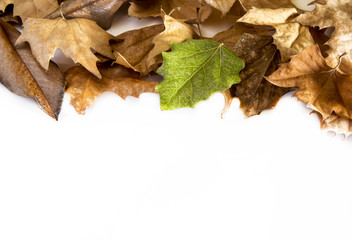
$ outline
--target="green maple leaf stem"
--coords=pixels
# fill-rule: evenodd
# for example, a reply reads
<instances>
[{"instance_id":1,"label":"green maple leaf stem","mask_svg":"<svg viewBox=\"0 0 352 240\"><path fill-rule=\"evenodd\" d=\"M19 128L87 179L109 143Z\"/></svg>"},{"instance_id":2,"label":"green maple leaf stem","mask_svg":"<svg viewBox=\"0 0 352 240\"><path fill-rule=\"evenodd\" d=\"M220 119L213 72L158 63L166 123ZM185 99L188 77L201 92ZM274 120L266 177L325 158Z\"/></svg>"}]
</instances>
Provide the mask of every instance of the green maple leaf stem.
<instances>
[{"instance_id":1,"label":"green maple leaf stem","mask_svg":"<svg viewBox=\"0 0 352 240\"><path fill-rule=\"evenodd\" d=\"M164 76L164 80L156 88L160 95L161 110L171 110L183 107L194 107L200 101L208 99L213 93L229 89L232 85L240 82L239 72L245 67L244 61L239 58L230 50L222 44L211 40L189 40L183 43L172 43L172 52L163 52L164 61L162 66L158 69L157 73Z\"/></svg>"}]
</instances>

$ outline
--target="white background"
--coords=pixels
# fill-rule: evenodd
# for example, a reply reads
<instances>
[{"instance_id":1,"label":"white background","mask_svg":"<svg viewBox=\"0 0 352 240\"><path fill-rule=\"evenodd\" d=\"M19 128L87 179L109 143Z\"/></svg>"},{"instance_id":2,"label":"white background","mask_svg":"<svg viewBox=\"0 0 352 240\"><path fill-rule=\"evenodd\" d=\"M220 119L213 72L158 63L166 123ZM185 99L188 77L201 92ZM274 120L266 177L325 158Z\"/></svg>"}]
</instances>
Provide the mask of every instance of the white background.
<instances>
[{"instance_id":1,"label":"white background","mask_svg":"<svg viewBox=\"0 0 352 240\"><path fill-rule=\"evenodd\" d=\"M321 132L318 119L308 109L289 94L282 99L274 110L264 112L259 116L245 119L236 100L222 120L220 114L224 102L221 94L216 94L195 108L164 112L159 111L159 99L157 94L144 94L138 99L130 97L125 101L111 93L104 93L84 116L78 115L69 103L69 96L65 97L62 112L57 123L39 110L33 101L16 96L0 85L0 124L1 128L0 149L0 240L138 240L142 239L165 240L223 239L253 240L262 239L275 240L352 239L352 141ZM141 24L150 24L150 20L133 20L123 16L117 16L112 31L116 34Z\"/></svg>"}]
</instances>

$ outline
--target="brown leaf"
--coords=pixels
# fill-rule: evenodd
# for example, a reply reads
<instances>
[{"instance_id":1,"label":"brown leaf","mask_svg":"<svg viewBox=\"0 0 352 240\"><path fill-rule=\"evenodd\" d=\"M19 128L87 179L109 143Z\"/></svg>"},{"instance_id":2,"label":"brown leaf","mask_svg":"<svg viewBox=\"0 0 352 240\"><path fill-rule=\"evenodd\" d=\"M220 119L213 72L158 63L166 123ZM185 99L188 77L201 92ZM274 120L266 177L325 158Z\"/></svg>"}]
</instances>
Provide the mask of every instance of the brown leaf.
<instances>
[{"instance_id":1,"label":"brown leaf","mask_svg":"<svg viewBox=\"0 0 352 240\"><path fill-rule=\"evenodd\" d=\"M34 99L42 110L55 119L57 119L60 112L64 91L64 81L61 73L56 65L52 62L49 63L48 71L45 71L39 64L32 55L29 45L25 43L14 47L16 41L20 34L14 27L0 20L0 47L3 57L0 58L0 81L11 91L18 95Z\"/></svg>"},{"instance_id":2,"label":"brown leaf","mask_svg":"<svg viewBox=\"0 0 352 240\"><path fill-rule=\"evenodd\" d=\"M4 21L5 22L15 24L22 24L21 19L17 16L13 16L13 5L12 5L8 7L7 6L5 13L4 11L1 15L0 13L0 19Z\"/></svg>"},{"instance_id":3,"label":"brown leaf","mask_svg":"<svg viewBox=\"0 0 352 240\"><path fill-rule=\"evenodd\" d=\"M50 19L54 19L61 16L61 13L66 19L77 18L82 18L89 19L96 22L98 25L104 29L110 28L115 12L117 11L126 0L66 0L60 7L53 12L46 16L45 18Z\"/></svg>"},{"instance_id":4,"label":"brown leaf","mask_svg":"<svg viewBox=\"0 0 352 240\"><path fill-rule=\"evenodd\" d=\"M13 4L14 2L14 0L1 0L0 3L0 12L5 12L6 7L10 4Z\"/></svg>"},{"instance_id":5,"label":"brown leaf","mask_svg":"<svg viewBox=\"0 0 352 240\"><path fill-rule=\"evenodd\" d=\"M348 138L351 134L352 136L352 120L347 118L338 116L334 113L329 116L324 120L323 119L321 115L317 112L314 112L318 115L321 122L321 129L325 131L330 131L336 134L336 135L341 134L345 136L345 138Z\"/></svg>"},{"instance_id":6,"label":"brown leaf","mask_svg":"<svg viewBox=\"0 0 352 240\"><path fill-rule=\"evenodd\" d=\"M317 111L322 115L324 120L334 112L339 116L351 119L352 117L352 97L351 93L352 89L352 76L342 72L347 72L341 67L337 68L337 69L329 67L322 56L318 45L315 45L306 49L301 53L293 57L290 62L281 66L278 70L268 77L269 81L278 86L287 87L297 87L300 89L293 95L303 102L308 103L308 106Z\"/></svg>"},{"instance_id":7,"label":"brown leaf","mask_svg":"<svg viewBox=\"0 0 352 240\"><path fill-rule=\"evenodd\" d=\"M120 65L113 65L112 67L108 64L100 64L99 69L102 74L102 79L99 79L89 72L80 66L69 69L65 74L65 78L67 82L66 91L71 97L71 103L79 114L84 114L87 108L91 106L99 95L107 91L115 92L119 96L124 99L129 96L139 97L140 93L151 92L155 92L156 82L150 82L139 78L139 74Z\"/></svg>"},{"instance_id":8,"label":"brown leaf","mask_svg":"<svg viewBox=\"0 0 352 240\"><path fill-rule=\"evenodd\" d=\"M249 26L242 23L236 23L234 26L227 30L219 33L215 35L212 39L213 40L222 43L227 47L231 49L233 49L237 42L242 36L245 33L253 34L258 35L263 35L267 34L270 30L270 29L261 28L252 26Z\"/></svg>"},{"instance_id":9,"label":"brown leaf","mask_svg":"<svg viewBox=\"0 0 352 240\"><path fill-rule=\"evenodd\" d=\"M96 66L98 59L91 50L92 49L106 57L113 59L112 49L109 42L110 39L114 39L114 37L103 30L93 21L86 19L72 19L68 20L59 18L53 20L49 19L34 19L30 18L25 22L23 32L15 44L20 44L27 41L30 44L33 54L43 68L47 69L49 61L54 55L56 49L61 49L65 56L71 58L75 63L79 62L88 70L100 78L101 76Z\"/></svg>"},{"instance_id":10,"label":"brown leaf","mask_svg":"<svg viewBox=\"0 0 352 240\"><path fill-rule=\"evenodd\" d=\"M164 25L154 25L151 26L126 32L116 37L117 42L112 43L112 47L114 51L114 55L116 56L116 63L132 69L138 72L140 72L141 76L147 76L151 71L156 71L159 66L156 64L150 64L147 67L147 59L150 52L154 47L153 40L155 36L161 33L164 29Z\"/></svg>"},{"instance_id":11,"label":"brown leaf","mask_svg":"<svg viewBox=\"0 0 352 240\"><path fill-rule=\"evenodd\" d=\"M42 18L54 11L59 7L57 0L15 0L13 1L14 5L14 16L20 16L23 22L28 18Z\"/></svg>"},{"instance_id":12,"label":"brown leaf","mask_svg":"<svg viewBox=\"0 0 352 240\"><path fill-rule=\"evenodd\" d=\"M314 40L310 33L309 28L307 27L291 21L292 18L299 14L295 8L266 9L257 9L255 8L250 10L240 19L238 21L250 24L257 25L266 25L273 26L276 30L275 34L273 35L274 43L280 51L282 57L282 61L288 61L290 57L299 53L304 49L315 44Z\"/></svg>"},{"instance_id":13,"label":"brown leaf","mask_svg":"<svg viewBox=\"0 0 352 240\"><path fill-rule=\"evenodd\" d=\"M280 62L280 56L275 46L271 37L248 34L244 34L231 49L236 55L244 60L246 64L245 69L241 71L240 75L241 81L239 84L233 86L230 91L232 98L237 97L239 98L241 103L240 107L246 116L249 117L260 114L264 110L273 108L283 95L292 90L293 89L278 87L268 82L263 76L268 75L276 70ZM227 104L231 102L227 98L230 96L227 92L225 96Z\"/></svg>"},{"instance_id":14,"label":"brown leaf","mask_svg":"<svg viewBox=\"0 0 352 240\"><path fill-rule=\"evenodd\" d=\"M326 43L331 47L328 51L329 56L326 61L330 67L335 67L338 63L339 56L345 53L349 54L345 57L349 63L352 67L352 47L351 43L352 39L352 26L350 23L352 20L352 1L348 0L326 0L326 5L317 4L317 5L314 11L303 14L297 18L298 22L304 25L319 26L320 28L335 27L335 30L332 34L330 40Z\"/></svg>"},{"instance_id":15,"label":"brown leaf","mask_svg":"<svg viewBox=\"0 0 352 240\"><path fill-rule=\"evenodd\" d=\"M147 69L152 69L156 68L152 66L156 65L159 66L163 62L162 53L167 51L171 49L171 43L177 43L186 41L188 39L192 39L194 33L191 27L183 22L175 19L168 15L162 12L162 17L164 21L165 29L164 31L154 37L152 41L154 45L153 49L149 53L146 62Z\"/></svg>"},{"instance_id":16,"label":"brown leaf","mask_svg":"<svg viewBox=\"0 0 352 240\"><path fill-rule=\"evenodd\" d=\"M197 8L200 8L199 15L202 22L208 18L212 11L211 6L205 4L204 6L196 0L149 0L145 1L133 1L130 6L128 10L128 14L135 17L140 18L152 17L156 17L161 15L160 10L163 9L169 15L174 9L178 9L181 11L174 11L172 15L175 19L180 19L193 20L197 19Z\"/></svg>"}]
</instances>

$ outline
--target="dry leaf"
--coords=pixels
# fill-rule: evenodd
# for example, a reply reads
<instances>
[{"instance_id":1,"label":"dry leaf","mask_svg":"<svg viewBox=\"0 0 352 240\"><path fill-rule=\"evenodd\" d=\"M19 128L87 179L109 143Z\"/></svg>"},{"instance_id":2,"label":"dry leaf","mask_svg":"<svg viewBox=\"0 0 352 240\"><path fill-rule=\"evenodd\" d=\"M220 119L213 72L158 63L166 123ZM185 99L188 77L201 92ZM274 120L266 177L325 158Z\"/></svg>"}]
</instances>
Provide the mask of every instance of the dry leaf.
<instances>
[{"instance_id":1,"label":"dry leaf","mask_svg":"<svg viewBox=\"0 0 352 240\"><path fill-rule=\"evenodd\" d=\"M240 75L241 81L239 84L233 86L231 90L227 90L232 93L231 98L238 97L240 100L241 104L240 106L244 114L248 117L259 114L264 110L273 108L282 96L292 90L288 88L277 87L269 82L264 78L265 75L269 75L276 70L280 62L280 57L274 44L272 44L272 38L267 36L261 36L249 34L244 34L231 49L236 55L244 60L246 64L245 69L241 71ZM227 103L231 103L231 101L227 99L230 95L226 92L225 97Z\"/></svg>"},{"instance_id":2,"label":"dry leaf","mask_svg":"<svg viewBox=\"0 0 352 240\"><path fill-rule=\"evenodd\" d=\"M82 18L89 19L96 22L98 25L104 29L110 28L114 14L121 6L126 0L66 0L58 9L45 17L48 19L53 19L63 16L68 19L75 18Z\"/></svg>"},{"instance_id":3,"label":"dry leaf","mask_svg":"<svg viewBox=\"0 0 352 240\"><path fill-rule=\"evenodd\" d=\"M75 63L79 62L88 70L100 78L101 76L96 66L98 59L91 50L91 49L105 56L113 59L112 49L109 42L110 39L114 39L114 37L103 30L93 21L85 19L72 19L68 20L59 18L53 20L47 19L35 19L29 18L24 24L24 29L16 44L27 42L30 44L33 54L43 68L47 69L49 61L54 55L56 49L61 49L65 56L71 58Z\"/></svg>"},{"instance_id":4,"label":"dry leaf","mask_svg":"<svg viewBox=\"0 0 352 240\"><path fill-rule=\"evenodd\" d=\"M325 131L330 131L336 134L336 135L341 134L345 136L345 138L348 138L351 134L352 136L352 120L344 117L341 117L333 113L324 120L323 120L321 116L318 112L314 112L318 115L321 122L321 129Z\"/></svg>"},{"instance_id":5,"label":"dry leaf","mask_svg":"<svg viewBox=\"0 0 352 240\"><path fill-rule=\"evenodd\" d=\"M215 35L212 39L213 40L222 43L224 43L229 49L233 49L237 42L242 36L245 33L253 34L258 35L263 35L267 34L270 30L270 29L261 28L252 26L249 26L242 23L236 23L234 26L227 30L219 33Z\"/></svg>"},{"instance_id":6,"label":"dry leaf","mask_svg":"<svg viewBox=\"0 0 352 240\"><path fill-rule=\"evenodd\" d=\"M138 97L141 93L150 92L155 92L156 82L150 82L139 78L139 74L120 65L113 65L112 67L108 64L100 65L99 69L102 74L102 79L98 79L92 74L80 66L69 69L65 74L65 78L67 82L66 91L71 97L71 103L79 114L84 114L87 108L91 106L99 95L107 91L115 92L119 96L124 99L128 96Z\"/></svg>"},{"instance_id":7,"label":"dry leaf","mask_svg":"<svg viewBox=\"0 0 352 240\"><path fill-rule=\"evenodd\" d=\"M352 1L348 0L326 0L326 5L317 4L316 9L312 12L308 12L298 17L297 20L300 23L304 25L319 26L320 28L335 27L335 31L332 33L331 38L327 43L331 48L328 52L329 56L326 61L330 67L335 67L338 63L339 56L345 53L349 54L345 57L352 67L352 47L351 43L352 39L352 25L350 24L352 20Z\"/></svg>"},{"instance_id":8,"label":"dry leaf","mask_svg":"<svg viewBox=\"0 0 352 240\"><path fill-rule=\"evenodd\" d=\"M205 2L211 6L221 11L223 15L224 15L229 12L229 11L236 1L237 0L198 0L201 2Z\"/></svg>"},{"instance_id":9,"label":"dry leaf","mask_svg":"<svg viewBox=\"0 0 352 240\"><path fill-rule=\"evenodd\" d=\"M14 47L16 41L20 34L14 27L0 20L0 48L4 57L0 57L0 81L11 91L18 95L31 98L35 100L42 110L55 119L57 119L60 112L64 91L64 81L61 73L56 65L52 62L49 63L48 71L45 71L33 57L29 46L25 43Z\"/></svg>"},{"instance_id":10,"label":"dry leaf","mask_svg":"<svg viewBox=\"0 0 352 240\"><path fill-rule=\"evenodd\" d=\"M239 0L247 11L253 8L268 8L272 9L287 8L295 8L295 5L289 0Z\"/></svg>"},{"instance_id":11,"label":"dry leaf","mask_svg":"<svg viewBox=\"0 0 352 240\"><path fill-rule=\"evenodd\" d=\"M6 7L10 4L13 4L15 0L1 0L0 3L0 12L5 12Z\"/></svg>"},{"instance_id":12,"label":"dry leaf","mask_svg":"<svg viewBox=\"0 0 352 240\"><path fill-rule=\"evenodd\" d=\"M305 26L301 26L300 24L290 22L290 20L298 14L297 10L294 8L268 9L258 9L254 8L254 9L249 10L247 14L237 21L257 25L266 25L273 26L276 30L275 34L273 35L274 43L280 51L283 61L288 61L290 57L299 53L304 49L315 44L314 40L309 31L309 28Z\"/></svg>"},{"instance_id":13,"label":"dry leaf","mask_svg":"<svg viewBox=\"0 0 352 240\"><path fill-rule=\"evenodd\" d=\"M13 16L13 6L11 5L10 7L6 8L6 11L4 13L0 14L0 19L4 21L5 22L16 24L22 24L21 19L17 16Z\"/></svg>"},{"instance_id":14,"label":"dry leaf","mask_svg":"<svg viewBox=\"0 0 352 240\"><path fill-rule=\"evenodd\" d=\"M141 73L141 76L147 76L151 71L157 71L158 65L154 64L154 65L147 66L147 59L150 52L154 47L153 40L155 36L161 33L164 29L164 25L155 25L151 26L126 32L116 37L117 42L111 44L114 51L114 55L116 56L116 63L132 69L136 71Z\"/></svg>"},{"instance_id":15,"label":"dry leaf","mask_svg":"<svg viewBox=\"0 0 352 240\"><path fill-rule=\"evenodd\" d=\"M193 39L193 31L191 27L183 22L175 19L168 15L162 12L162 16L164 21L165 29L163 32L155 36L152 41L154 47L149 53L146 61L147 69L153 69L153 66L161 64L163 60L161 53L167 51L171 49L171 43L177 43L186 41L188 39Z\"/></svg>"},{"instance_id":16,"label":"dry leaf","mask_svg":"<svg viewBox=\"0 0 352 240\"><path fill-rule=\"evenodd\" d=\"M160 16L160 10L163 9L169 15L174 9L178 9L181 11L174 11L172 15L175 19L182 19L193 20L197 19L197 8L200 8L199 15L202 22L206 20L210 15L212 11L211 6L205 4L204 6L199 2L195 0L151 0L147 1L133 1L128 11L128 15L139 18L154 17Z\"/></svg>"},{"instance_id":17,"label":"dry leaf","mask_svg":"<svg viewBox=\"0 0 352 240\"><path fill-rule=\"evenodd\" d=\"M337 69L329 67L322 56L318 45L315 45L306 49L299 54L293 57L290 62L282 65L278 70L268 77L269 81L276 85L284 87L297 87L300 89L293 95L303 102L308 103L308 106L317 111L322 115L324 120L334 112L341 117L352 118L352 97L351 93L352 89L352 77L343 73L341 67L337 68Z\"/></svg>"},{"instance_id":18,"label":"dry leaf","mask_svg":"<svg viewBox=\"0 0 352 240\"><path fill-rule=\"evenodd\" d=\"M42 18L54 11L59 7L57 0L14 0L14 16L20 16L23 22L28 18Z\"/></svg>"}]
</instances>

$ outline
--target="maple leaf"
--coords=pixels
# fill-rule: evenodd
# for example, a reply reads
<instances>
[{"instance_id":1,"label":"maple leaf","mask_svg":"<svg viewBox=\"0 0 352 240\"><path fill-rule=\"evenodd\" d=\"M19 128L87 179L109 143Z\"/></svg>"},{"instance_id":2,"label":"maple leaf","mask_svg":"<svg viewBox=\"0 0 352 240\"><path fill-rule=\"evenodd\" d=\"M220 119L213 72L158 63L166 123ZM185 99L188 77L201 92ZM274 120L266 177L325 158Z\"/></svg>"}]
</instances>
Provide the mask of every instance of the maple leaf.
<instances>
[{"instance_id":1,"label":"maple leaf","mask_svg":"<svg viewBox=\"0 0 352 240\"><path fill-rule=\"evenodd\" d=\"M280 62L280 56L277 51L276 47L272 42L272 37L266 36L261 36L250 34L244 34L231 49L236 55L244 60L246 66L240 73L241 82L233 86L224 93L225 99L225 108L223 113L228 109L234 97L238 97L241 103L240 107L245 115L249 117L260 114L264 110L273 108L283 95L292 90L293 89L278 87L268 82L264 77L265 75L269 75L276 70Z\"/></svg>"},{"instance_id":2,"label":"maple leaf","mask_svg":"<svg viewBox=\"0 0 352 240\"><path fill-rule=\"evenodd\" d=\"M57 119L60 112L64 91L64 83L62 75L57 66L52 62L49 63L48 71L44 70L34 58L31 53L30 47L25 43L14 47L16 41L20 34L14 27L0 20L0 49L4 57L0 58L0 80L2 84L15 94L34 99L42 110L55 119Z\"/></svg>"},{"instance_id":3,"label":"maple leaf","mask_svg":"<svg viewBox=\"0 0 352 240\"><path fill-rule=\"evenodd\" d=\"M114 51L114 55L116 56L116 63L120 64L128 68L130 68L138 72L143 76L147 76L150 72L158 70L159 65L150 63L147 66L147 61L149 53L154 47L153 39L164 30L164 25L155 25L147 27L130 31L123 33L115 38L116 42L113 42L111 45Z\"/></svg>"},{"instance_id":4,"label":"maple leaf","mask_svg":"<svg viewBox=\"0 0 352 240\"><path fill-rule=\"evenodd\" d=\"M326 0L326 5L317 4L316 9L312 12L308 12L299 16L296 20L303 25L318 26L321 28L335 27L335 30L332 34L330 40L326 43L331 47L327 52L329 56L326 61L330 67L335 67L338 63L339 56L347 52L347 56L345 58L350 64L352 67L352 47L351 43L352 35L352 27L350 23L352 20L352 2L349 0Z\"/></svg>"},{"instance_id":5,"label":"maple leaf","mask_svg":"<svg viewBox=\"0 0 352 240\"><path fill-rule=\"evenodd\" d=\"M294 8L266 9L259 9L255 8L248 11L246 15L245 15L237 21L255 25L266 25L273 26L276 30L275 34L273 35L274 43L280 51L283 61L286 61L290 59L290 57L299 53L304 49L315 44L314 40L310 33L309 28L305 26L301 26L299 23L291 22L289 21L298 14L297 10Z\"/></svg>"},{"instance_id":6,"label":"maple leaf","mask_svg":"<svg viewBox=\"0 0 352 240\"><path fill-rule=\"evenodd\" d=\"M160 16L160 10L163 9L167 13L171 13L175 9L180 9L180 11L176 11L172 14L174 18L178 19L197 20L197 8L199 8L199 18L201 22L205 21L209 17L212 12L211 6L202 4L196 0L151 0L147 1L133 1L130 6L127 13L131 16L139 18L154 17Z\"/></svg>"},{"instance_id":7,"label":"maple leaf","mask_svg":"<svg viewBox=\"0 0 352 240\"><path fill-rule=\"evenodd\" d=\"M13 0L14 8L14 16L20 16L22 20L23 21L24 21L28 18L42 18L54 11L59 7L57 0Z\"/></svg>"},{"instance_id":8,"label":"maple leaf","mask_svg":"<svg viewBox=\"0 0 352 240\"><path fill-rule=\"evenodd\" d=\"M140 78L138 73L117 64L110 66L110 64L100 64L99 69L102 74L102 79L99 79L89 72L80 66L69 69L65 74L65 78L67 82L66 91L71 97L71 103L79 114L84 114L87 108L91 106L99 95L106 91L110 91L115 93L124 99L128 96L138 97L141 93L150 92L155 92L156 82L150 82Z\"/></svg>"},{"instance_id":9,"label":"maple leaf","mask_svg":"<svg viewBox=\"0 0 352 240\"><path fill-rule=\"evenodd\" d=\"M309 107L317 111L322 115L324 120L334 112L339 116L351 119L352 117L352 99L351 95L352 85L352 75L346 75L342 67L334 68L329 67L322 56L318 44L305 49L299 54L293 57L289 63L284 64L275 72L267 78L273 84L284 87L298 87L298 91L294 95L301 101L307 103Z\"/></svg>"},{"instance_id":10,"label":"maple leaf","mask_svg":"<svg viewBox=\"0 0 352 240\"><path fill-rule=\"evenodd\" d=\"M160 95L161 110L170 110L183 107L193 107L200 101L208 99L213 93L227 89L240 81L239 73L244 67L244 62L230 51L229 49L222 44L209 40L188 40L183 43L172 43L172 52L164 52L163 55L164 60L163 64L158 70L158 74L164 76L164 79L156 88Z\"/></svg>"},{"instance_id":11,"label":"maple leaf","mask_svg":"<svg viewBox=\"0 0 352 240\"><path fill-rule=\"evenodd\" d=\"M146 62L147 69L153 69L153 66L161 64L163 61L161 53L168 51L171 47L171 43L177 43L186 41L188 39L192 39L194 33L191 27L183 22L175 19L170 16L165 14L165 12L162 12L162 17L164 21L165 29L164 31L154 37L152 41L154 45L153 49L149 53Z\"/></svg>"},{"instance_id":12,"label":"maple leaf","mask_svg":"<svg viewBox=\"0 0 352 240\"><path fill-rule=\"evenodd\" d=\"M114 39L114 37L103 30L93 21L86 19L72 19L68 20L59 18L53 20L49 19L34 19L30 18L25 21L23 32L15 44L20 44L27 41L30 44L33 54L43 68L47 69L49 61L54 55L56 49L61 49L64 55L71 58L75 63L78 62L82 64L85 68L100 78L101 76L97 68L96 63L98 59L91 50L92 49L106 57L113 59L112 49L109 43L109 39Z\"/></svg>"},{"instance_id":13,"label":"maple leaf","mask_svg":"<svg viewBox=\"0 0 352 240\"><path fill-rule=\"evenodd\" d=\"M82 18L89 19L96 22L98 25L104 29L110 28L114 14L121 6L126 0L66 0L60 7L53 12L46 16L45 18L50 19L54 19L63 16L68 19L75 18Z\"/></svg>"}]
</instances>

